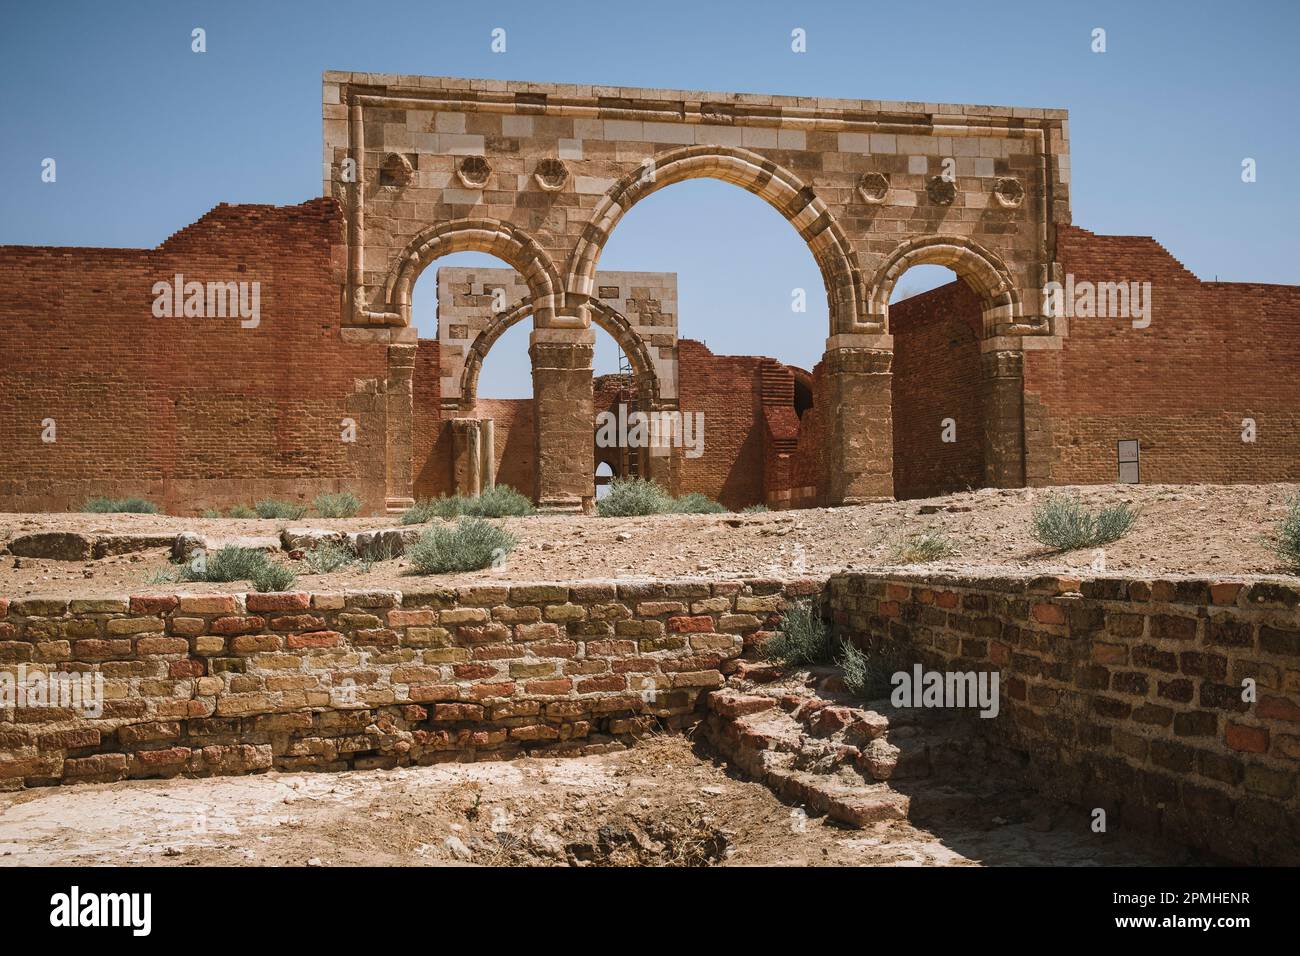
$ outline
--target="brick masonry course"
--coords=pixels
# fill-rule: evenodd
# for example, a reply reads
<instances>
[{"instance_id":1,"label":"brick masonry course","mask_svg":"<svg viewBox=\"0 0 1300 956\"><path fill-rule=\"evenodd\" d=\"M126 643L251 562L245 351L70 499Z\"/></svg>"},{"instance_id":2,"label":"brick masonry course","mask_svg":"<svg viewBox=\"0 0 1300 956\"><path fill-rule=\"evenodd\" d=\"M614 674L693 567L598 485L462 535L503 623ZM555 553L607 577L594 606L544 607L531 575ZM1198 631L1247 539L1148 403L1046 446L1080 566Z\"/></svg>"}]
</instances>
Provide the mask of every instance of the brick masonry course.
<instances>
[{"instance_id":1,"label":"brick masonry course","mask_svg":"<svg viewBox=\"0 0 1300 956\"><path fill-rule=\"evenodd\" d=\"M846 573L830 578L827 603L840 630L865 647L890 638L912 648L928 667L946 671L1001 671L1001 708L998 717L974 721L999 742L1027 755L1037 784L1073 803L1106 809L1112 824L1154 831L1228 859L1253 863L1300 863L1300 587L1295 581L1031 577ZM1256 682L1255 702L1242 701L1244 679Z\"/></svg>"},{"instance_id":2,"label":"brick masonry course","mask_svg":"<svg viewBox=\"0 0 1300 956\"><path fill-rule=\"evenodd\" d=\"M88 601L66 598L0 600L0 671L95 673L104 678L103 714L97 718L59 707L0 709L0 787L279 770L373 768L456 760L507 759L524 754L583 755L623 747L654 727L683 728L695 723L699 694L720 686L747 643L761 640L789 599L821 593L825 582L761 580L717 582L697 580L515 584L334 593L202 595L145 595Z\"/></svg>"}]
</instances>

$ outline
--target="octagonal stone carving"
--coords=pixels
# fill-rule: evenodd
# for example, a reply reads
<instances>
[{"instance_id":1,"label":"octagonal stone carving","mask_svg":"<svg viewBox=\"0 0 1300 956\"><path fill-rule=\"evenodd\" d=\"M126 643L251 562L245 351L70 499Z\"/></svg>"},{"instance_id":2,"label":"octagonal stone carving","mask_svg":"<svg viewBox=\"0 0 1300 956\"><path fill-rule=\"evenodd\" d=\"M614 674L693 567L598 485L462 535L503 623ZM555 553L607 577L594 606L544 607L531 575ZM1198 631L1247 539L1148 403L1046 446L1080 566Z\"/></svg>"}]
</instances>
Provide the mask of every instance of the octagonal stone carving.
<instances>
[{"instance_id":1,"label":"octagonal stone carving","mask_svg":"<svg viewBox=\"0 0 1300 956\"><path fill-rule=\"evenodd\" d=\"M956 184L940 176L934 176L928 181L926 189L928 197L933 204L946 206L954 201L956 194Z\"/></svg>"},{"instance_id":2,"label":"octagonal stone carving","mask_svg":"<svg viewBox=\"0 0 1300 956\"><path fill-rule=\"evenodd\" d=\"M492 165L483 156L466 156L458 163L456 171L457 177L464 186L471 189L482 189L486 184L492 172Z\"/></svg>"},{"instance_id":3,"label":"octagonal stone carving","mask_svg":"<svg viewBox=\"0 0 1300 956\"><path fill-rule=\"evenodd\" d=\"M995 197L1001 206L1009 208L1019 207L1023 202L1025 195L1024 188L1017 178L999 178L996 182L994 190Z\"/></svg>"},{"instance_id":4,"label":"octagonal stone carving","mask_svg":"<svg viewBox=\"0 0 1300 956\"><path fill-rule=\"evenodd\" d=\"M379 171L379 186L399 188L409 185L413 178L414 172L414 166L407 156L397 153L389 153L382 164Z\"/></svg>"},{"instance_id":5,"label":"octagonal stone carving","mask_svg":"<svg viewBox=\"0 0 1300 956\"><path fill-rule=\"evenodd\" d=\"M865 173L858 181L857 190L863 201L869 204L880 204L884 202L888 194L889 186L889 178L880 172Z\"/></svg>"},{"instance_id":6,"label":"octagonal stone carving","mask_svg":"<svg viewBox=\"0 0 1300 956\"><path fill-rule=\"evenodd\" d=\"M534 177L539 186L545 191L554 192L561 190L569 179L569 171L567 165L561 160L554 158L545 158L539 162L535 170Z\"/></svg>"}]
</instances>

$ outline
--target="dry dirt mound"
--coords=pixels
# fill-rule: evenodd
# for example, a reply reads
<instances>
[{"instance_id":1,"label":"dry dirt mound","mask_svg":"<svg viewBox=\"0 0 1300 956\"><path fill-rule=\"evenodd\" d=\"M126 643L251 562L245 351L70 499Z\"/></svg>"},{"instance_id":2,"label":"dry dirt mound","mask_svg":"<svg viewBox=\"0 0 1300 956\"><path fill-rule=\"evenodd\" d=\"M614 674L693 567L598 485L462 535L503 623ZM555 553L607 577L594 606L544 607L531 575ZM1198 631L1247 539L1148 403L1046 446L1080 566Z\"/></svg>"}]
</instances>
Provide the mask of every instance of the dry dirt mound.
<instances>
[{"instance_id":1,"label":"dry dirt mound","mask_svg":"<svg viewBox=\"0 0 1300 956\"><path fill-rule=\"evenodd\" d=\"M714 577L826 575L845 568L872 569L887 565L893 545L912 532L940 529L960 546L960 555L929 565L937 569L1010 568L1055 573L1089 568L1101 559L1111 572L1150 574L1191 573L1214 575L1277 573L1283 570L1266 545L1269 535L1300 486L1276 484L1224 486L1091 486L1074 489L1090 507L1126 501L1142 509L1134 530L1103 549L1051 554L1029 536L1029 521L1034 502L1046 492L1038 489L983 490L930 499L840 508L752 514L680 515L611 519L589 516L543 516L503 519L520 542L503 568L437 577L438 583L700 576ZM50 532L73 532L86 536L106 556L68 561L5 554L0 557L0 594L11 597L73 591L86 596L148 592L150 576L169 569L167 548L117 554L123 541L188 532L216 539L244 538L277 541L286 527L304 525L344 532L359 532L393 526L393 518L362 518L289 522L266 519L206 519L143 515L62 514L40 515L0 514L0 549L17 537ZM291 563L300 574L297 588L322 591L350 588L400 588L413 580L404 557L313 577L303 563L279 553L274 559ZM185 585L191 591L245 591L248 582Z\"/></svg>"}]
</instances>

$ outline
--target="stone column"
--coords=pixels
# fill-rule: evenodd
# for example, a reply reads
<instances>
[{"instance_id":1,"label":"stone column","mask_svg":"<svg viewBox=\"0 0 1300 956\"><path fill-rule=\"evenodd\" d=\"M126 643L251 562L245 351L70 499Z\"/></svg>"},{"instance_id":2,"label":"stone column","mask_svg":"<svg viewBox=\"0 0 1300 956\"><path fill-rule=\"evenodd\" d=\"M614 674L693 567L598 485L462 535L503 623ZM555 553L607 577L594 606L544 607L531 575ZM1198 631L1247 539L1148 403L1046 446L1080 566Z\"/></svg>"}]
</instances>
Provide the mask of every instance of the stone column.
<instances>
[{"instance_id":1,"label":"stone column","mask_svg":"<svg viewBox=\"0 0 1300 956\"><path fill-rule=\"evenodd\" d=\"M981 402L984 427L984 454L985 482L988 487L1024 487L1025 478L1023 353L1018 350L991 347L994 343L984 341L982 357Z\"/></svg>"},{"instance_id":2,"label":"stone column","mask_svg":"<svg viewBox=\"0 0 1300 956\"><path fill-rule=\"evenodd\" d=\"M536 469L536 497L541 511L578 512L589 506L594 498L594 411L592 375L595 334L591 328L537 328L530 337L530 353L534 386Z\"/></svg>"},{"instance_id":3,"label":"stone column","mask_svg":"<svg viewBox=\"0 0 1300 956\"><path fill-rule=\"evenodd\" d=\"M452 437L452 470L453 486L455 493L469 497L477 496L481 491L482 460L481 449L481 424L479 420L468 418L451 419Z\"/></svg>"},{"instance_id":4,"label":"stone column","mask_svg":"<svg viewBox=\"0 0 1300 956\"><path fill-rule=\"evenodd\" d=\"M495 487L495 438L494 419L480 419L480 494L485 491Z\"/></svg>"},{"instance_id":5,"label":"stone column","mask_svg":"<svg viewBox=\"0 0 1300 956\"><path fill-rule=\"evenodd\" d=\"M413 445L412 441L413 379L416 345L389 345L387 351L387 375L385 388L386 418L385 464L386 468L386 497L385 506L388 513L399 513L413 505Z\"/></svg>"},{"instance_id":6,"label":"stone column","mask_svg":"<svg viewBox=\"0 0 1300 956\"><path fill-rule=\"evenodd\" d=\"M829 338L823 358L827 396L818 398L824 404L827 427L824 461L828 479L828 505L842 505L894 500L891 397L893 340L891 335L839 334Z\"/></svg>"}]
</instances>

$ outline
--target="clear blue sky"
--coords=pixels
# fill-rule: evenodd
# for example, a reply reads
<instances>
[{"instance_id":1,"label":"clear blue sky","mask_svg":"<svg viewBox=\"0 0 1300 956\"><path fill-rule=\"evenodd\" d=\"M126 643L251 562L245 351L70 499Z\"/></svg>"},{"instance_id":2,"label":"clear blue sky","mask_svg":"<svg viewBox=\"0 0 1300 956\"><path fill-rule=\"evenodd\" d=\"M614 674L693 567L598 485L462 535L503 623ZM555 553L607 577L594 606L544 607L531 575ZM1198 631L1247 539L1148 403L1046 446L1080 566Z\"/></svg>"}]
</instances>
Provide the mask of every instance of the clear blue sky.
<instances>
[{"instance_id":1,"label":"clear blue sky","mask_svg":"<svg viewBox=\"0 0 1300 956\"><path fill-rule=\"evenodd\" d=\"M149 247L221 202L293 204L320 194L320 73L330 69L871 98L1058 107L1070 109L1074 222L1099 233L1153 235L1202 278L1300 284L1300 129L1295 104L1300 88L1300 3L1272 2L878 2L617 3L409 2L404 4L273 2L6 2L0 20L0 243ZM605 268L678 272L683 335L703 339L717 352L763 353L810 368L822 351L827 326L818 273L806 248L773 209L738 188L699 180L664 190L633 209L615 232L600 263ZM499 342L484 368L482 395L529 395L525 328ZM432 273L417 289L417 322L432 335ZM810 289L810 312L790 313L790 289ZM40 183L40 162L57 158L58 183ZM208 53L191 53L190 30L207 29ZM1242 158L1258 160L1258 182L1240 182ZM790 31L807 30L808 53L790 52ZM490 31L507 29L507 53L490 52ZM1107 53L1089 50L1093 27L1107 30ZM440 264L484 264L483 257L456 256ZM612 348L598 354L598 371L610 368ZM935 280L908 276L915 287Z\"/></svg>"}]
</instances>

